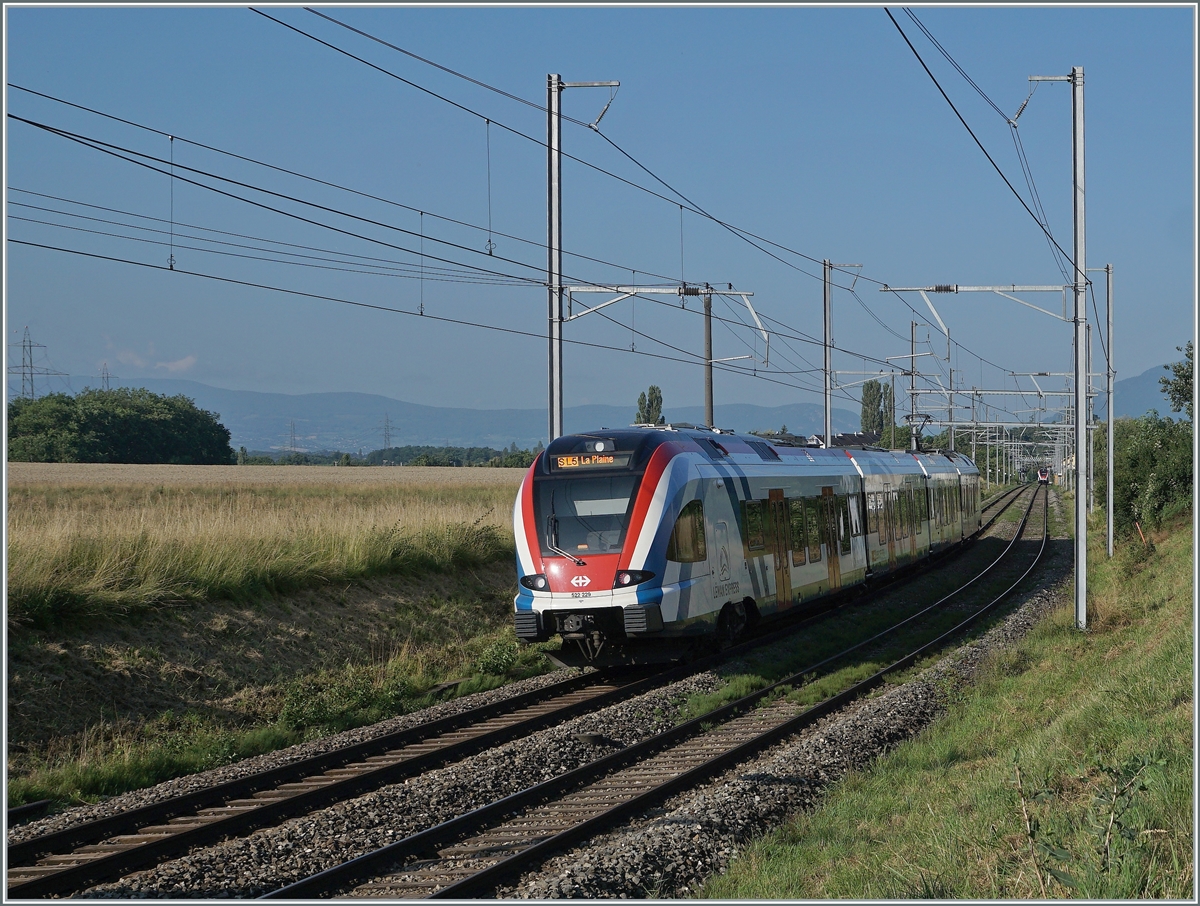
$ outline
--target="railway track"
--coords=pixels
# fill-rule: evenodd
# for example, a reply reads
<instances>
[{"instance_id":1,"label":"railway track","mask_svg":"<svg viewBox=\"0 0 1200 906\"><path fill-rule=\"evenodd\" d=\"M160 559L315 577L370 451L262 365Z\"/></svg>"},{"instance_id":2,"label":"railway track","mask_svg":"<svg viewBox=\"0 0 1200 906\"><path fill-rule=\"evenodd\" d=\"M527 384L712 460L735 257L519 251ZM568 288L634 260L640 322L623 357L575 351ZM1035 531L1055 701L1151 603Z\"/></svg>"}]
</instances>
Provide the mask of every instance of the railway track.
<instances>
[{"instance_id":1,"label":"railway track","mask_svg":"<svg viewBox=\"0 0 1200 906\"><path fill-rule=\"evenodd\" d=\"M273 892L263 898L310 898L343 891L356 898L457 898L487 895L501 879L538 865L547 856L633 816L788 737L881 684L887 676L904 669L951 640L995 608L1033 571L1045 551L1048 534L1048 492L1035 487L1012 539L1000 556L972 579L934 603L877 634L746 697L568 773ZM955 600L1008 558L1025 531L1038 498L1043 500L1039 551L1018 578L954 625L863 680L814 705L804 706L779 695L786 688L800 685L820 671Z\"/></svg>"},{"instance_id":2,"label":"railway track","mask_svg":"<svg viewBox=\"0 0 1200 906\"><path fill-rule=\"evenodd\" d=\"M7 896L38 897L66 894L232 836L237 836L342 801L536 731L579 714L636 695L660 681L642 672L616 677L586 674L496 703L162 802L8 846Z\"/></svg>"},{"instance_id":3,"label":"railway track","mask_svg":"<svg viewBox=\"0 0 1200 906\"><path fill-rule=\"evenodd\" d=\"M587 674L496 703L175 798L10 845L8 849L7 895L16 898L70 895L88 887L176 857L195 848L205 846L320 809L519 738L587 712L603 708L690 675L798 630L828 614L826 610L795 622L765 638L753 639L721 654L658 673ZM1020 487L989 502L988 507L1004 503L984 526L984 530L1019 496ZM872 590L876 592L901 582L903 577Z\"/></svg>"}]
</instances>

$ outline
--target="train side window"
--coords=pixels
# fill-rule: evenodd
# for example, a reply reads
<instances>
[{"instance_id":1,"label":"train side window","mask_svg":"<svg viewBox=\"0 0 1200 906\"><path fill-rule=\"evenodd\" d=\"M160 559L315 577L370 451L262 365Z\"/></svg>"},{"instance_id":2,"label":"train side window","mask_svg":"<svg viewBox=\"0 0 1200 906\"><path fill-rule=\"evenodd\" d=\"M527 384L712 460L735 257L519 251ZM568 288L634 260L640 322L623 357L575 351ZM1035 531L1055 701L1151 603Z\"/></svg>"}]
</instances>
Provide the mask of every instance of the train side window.
<instances>
[{"instance_id":1,"label":"train side window","mask_svg":"<svg viewBox=\"0 0 1200 906\"><path fill-rule=\"evenodd\" d=\"M849 495L848 502L850 517L851 531L854 536L860 536L863 534L862 515L860 497L858 494Z\"/></svg>"},{"instance_id":2,"label":"train side window","mask_svg":"<svg viewBox=\"0 0 1200 906\"><path fill-rule=\"evenodd\" d=\"M668 560L685 563L705 561L707 559L702 501L694 500L685 506L675 524L667 546L666 556Z\"/></svg>"},{"instance_id":3,"label":"train side window","mask_svg":"<svg viewBox=\"0 0 1200 906\"><path fill-rule=\"evenodd\" d=\"M743 521L745 528L746 547L750 550L762 550L765 546L763 511L762 501L749 500L743 502Z\"/></svg>"},{"instance_id":4,"label":"train side window","mask_svg":"<svg viewBox=\"0 0 1200 906\"><path fill-rule=\"evenodd\" d=\"M917 496L914 489L909 488L907 494L908 498L910 535L917 535L919 530L919 513L917 507Z\"/></svg>"},{"instance_id":5,"label":"train side window","mask_svg":"<svg viewBox=\"0 0 1200 906\"><path fill-rule=\"evenodd\" d=\"M879 523L878 502L878 495L875 491L866 493L867 509L867 529L869 535L877 532Z\"/></svg>"},{"instance_id":6,"label":"train side window","mask_svg":"<svg viewBox=\"0 0 1200 906\"><path fill-rule=\"evenodd\" d=\"M807 544L804 513L804 499L793 499L788 501L789 516L792 544L791 561L793 566L800 566L806 563L805 551Z\"/></svg>"},{"instance_id":7,"label":"train side window","mask_svg":"<svg viewBox=\"0 0 1200 906\"><path fill-rule=\"evenodd\" d=\"M879 498L880 505L879 514L879 543L883 545L889 542L891 513L889 510L890 500L890 492L885 491L880 493Z\"/></svg>"},{"instance_id":8,"label":"train side window","mask_svg":"<svg viewBox=\"0 0 1200 906\"><path fill-rule=\"evenodd\" d=\"M823 534L823 516L819 498L808 498L804 500L806 515L806 531L808 543L808 557L810 562L818 562L822 560L821 541Z\"/></svg>"},{"instance_id":9,"label":"train side window","mask_svg":"<svg viewBox=\"0 0 1200 906\"><path fill-rule=\"evenodd\" d=\"M850 515L847 496L838 495L835 499L835 507L837 516L840 553L848 555L851 551L851 532Z\"/></svg>"},{"instance_id":10,"label":"train side window","mask_svg":"<svg viewBox=\"0 0 1200 906\"><path fill-rule=\"evenodd\" d=\"M907 530L906 495L904 489L902 488L897 491L897 495L895 505L895 515L896 515L894 536L896 540L904 540L907 536Z\"/></svg>"}]
</instances>

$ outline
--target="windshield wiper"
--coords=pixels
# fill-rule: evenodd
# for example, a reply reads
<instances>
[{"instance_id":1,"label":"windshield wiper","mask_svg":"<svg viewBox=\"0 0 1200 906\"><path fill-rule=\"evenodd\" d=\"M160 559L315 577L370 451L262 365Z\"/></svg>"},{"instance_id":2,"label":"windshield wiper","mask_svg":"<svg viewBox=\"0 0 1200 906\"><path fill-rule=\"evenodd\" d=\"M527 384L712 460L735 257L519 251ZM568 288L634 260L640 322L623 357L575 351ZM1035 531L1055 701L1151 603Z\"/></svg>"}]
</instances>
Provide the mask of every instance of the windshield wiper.
<instances>
[{"instance_id":1,"label":"windshield wiper","mask_svg":"<svg viewBox=\"0 0 1200 906\"><path fill-rule=\"evenodd\" d=\"M582 566L586 565L585 561L557 546L558 536L558 522L555 510L554 501L555 492L552 491L551 502L551 513L547 520L547 548L552 552L569 559L577 566Z\"/></svg>"}]
</instances>

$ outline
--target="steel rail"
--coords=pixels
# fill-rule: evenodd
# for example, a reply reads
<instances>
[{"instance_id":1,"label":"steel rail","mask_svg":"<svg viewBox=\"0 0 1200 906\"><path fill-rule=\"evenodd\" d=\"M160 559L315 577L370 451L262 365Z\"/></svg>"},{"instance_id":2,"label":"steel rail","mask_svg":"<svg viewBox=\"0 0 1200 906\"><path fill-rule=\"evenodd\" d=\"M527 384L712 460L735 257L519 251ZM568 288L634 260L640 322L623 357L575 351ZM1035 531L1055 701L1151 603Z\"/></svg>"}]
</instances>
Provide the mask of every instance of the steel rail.
<instances>
[{"instance_id":1,"label":"steel rail","mask_svg":"<svg viewBox=\"0 0 1200 906\"><path fill-rule=\"evenodd\" d=\"M624 685L590 699L453 744L335 782L322 780L318 788L295 792L264 802L262 797L288 783L298 787L320 775L405 746L418 743L573 692L602 680L598 674L584 675L496 703L195 792L14 844L8 849L8 868L39 870L18 872L7 895L34 897L74 892L87 886L171 858L194 847L203 846L342 801L403 778L470 755L569 718L587 709L603 707L694 673L803 629L841 605L834 604L776 631L750 639L724 651ZM989 526L994 519L957 545L925 559L926 569L959 550ZM911 570L890 573L890 580L872 589L876 593L911 578ZM856 587L831 597L844 603L862 589ZM110 839L141 834L141 840L103 844ZM227 803L243 806L218 818L212 814L225 808ZM37 866L38 858L53 865ZM253 805L245 796L256 796ZM71 865L72 854L80 857Z\"/></svg>"},{"instance_id":2,"label":"steel rail","mask_svg":"<svg viewBox=\"0 0 1200 906\"><path fill-rule=\"evenodd\" d=\"M477 895L481 890L493 887L497 880L518 871L579 840L593 836L618 821L642 812L673 794L687 789L707 779L725 767L744 761L848 703L879 685L889 674L910 667L924 654L940 645L993 609L1024 581L1041 560L1048 538L1048 490L1045 495L1041 544L1035 558L1016 581L977 611L950 629L862 681L751 739L652 789L637 795L573 827L543 839L521 852L508 857L462 880L434 891L427 898L454 899ZM1030 513L1038 495L1036 488L1013 541L1022 536Z\"/></svg>"},{"instance_id":3,"label":"steel rail","mask_svg":"<svg viewBox=\"0 0 1200 906\"><path fill-rule=\"evenodd\" d=\"M704 726L725 721L743 712L784 685L793 685L821 668L839 660L941 606L981 578L1005 558L1020 536L1037 496L1036 488L1016 533L996 559L966 583L928 606L886 629L765 688L699 717L562 775L478 808L441 824L266 894L262 898L309 898L345 887L373 874L377 874L405 858L430 854L437 847L516 812L528 805L541 802L643 760L675 743L683 741L704 730ZM953 629L859 684L804 712L810 721L840 706L902 666L915 660L919 655L1000 601L1011 589ZM454 885L456 893L443 895L463 896L468 888Z\"/></svg>"},{"instance_id":4,"label":"steel rail","mask_svg":"<svg viewBox=\"0 0 1200 906\"><path fill-rule=\"evenodd\" d=\"M49 855L57 864L54 872L8 884L9 897L38 897L69 892L168 858L194 846L203 845L351 798L402 778L475 753L592 709L614 703L661 682L658 674L619 685L608 691L475 736L313 789L241 809L225 817L171 833L163 826L157 838L130 848L110 843L111 855L96 857L97 848L105 841L240 800L380 756L546 704L565 696L577 695L606 682L604 673L579 676L498 702L188 794L11 845L7 850L9 875L38 868L35 860ZM81 862L72 866L64 861L82 846Z\"/></svg>"}]
</instances>

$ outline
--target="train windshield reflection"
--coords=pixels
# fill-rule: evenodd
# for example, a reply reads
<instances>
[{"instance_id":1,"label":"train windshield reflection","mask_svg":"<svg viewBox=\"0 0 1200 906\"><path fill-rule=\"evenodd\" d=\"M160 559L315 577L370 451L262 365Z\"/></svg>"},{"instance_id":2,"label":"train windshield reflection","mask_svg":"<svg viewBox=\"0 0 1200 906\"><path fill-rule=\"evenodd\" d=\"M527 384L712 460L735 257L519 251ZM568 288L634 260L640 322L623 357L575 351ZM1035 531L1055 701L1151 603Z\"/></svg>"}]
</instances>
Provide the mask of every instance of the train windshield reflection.
<instances>
[{"instance_id":1,"label":"train windshield reflection","mask_svg":"<svg viewBox=\"0 0 1200 906\"><path fill-rule=\"evenodd\" d=\"M620 552L628 525L633 502L641 475L598 475L563 478L535 478L534 501L536 524L544 555L552 555L556 547L573 556Z\"/></svg>"}]
</instances>

